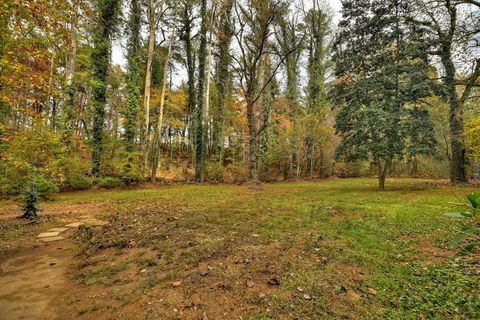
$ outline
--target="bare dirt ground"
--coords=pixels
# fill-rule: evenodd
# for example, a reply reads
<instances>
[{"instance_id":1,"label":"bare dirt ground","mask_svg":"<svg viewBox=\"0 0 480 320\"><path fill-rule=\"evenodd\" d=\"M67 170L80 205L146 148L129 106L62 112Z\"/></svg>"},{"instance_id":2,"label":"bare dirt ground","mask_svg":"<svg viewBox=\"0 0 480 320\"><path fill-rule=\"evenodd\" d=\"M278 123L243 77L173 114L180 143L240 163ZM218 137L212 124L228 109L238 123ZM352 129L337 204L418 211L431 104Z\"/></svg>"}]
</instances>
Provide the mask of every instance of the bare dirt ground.
<instances>
[{"instance_id":1,"label":"bare dirt ground","mask_svg":"<svg viewBox=\"0 0 480 320\"><path fill-rule=\"evenodd\" d=\"M0 289L0 319L8 320L25 319L48 320L57 318L57 306L62 303L62 293L72 286L72 282L67 275L67 271L71 265L74 245L68 239L60 242L47 244L41 244L29 249L23 249L11 256L3 257L0 269L1 284Z\"/></svg>"}]
</instances>

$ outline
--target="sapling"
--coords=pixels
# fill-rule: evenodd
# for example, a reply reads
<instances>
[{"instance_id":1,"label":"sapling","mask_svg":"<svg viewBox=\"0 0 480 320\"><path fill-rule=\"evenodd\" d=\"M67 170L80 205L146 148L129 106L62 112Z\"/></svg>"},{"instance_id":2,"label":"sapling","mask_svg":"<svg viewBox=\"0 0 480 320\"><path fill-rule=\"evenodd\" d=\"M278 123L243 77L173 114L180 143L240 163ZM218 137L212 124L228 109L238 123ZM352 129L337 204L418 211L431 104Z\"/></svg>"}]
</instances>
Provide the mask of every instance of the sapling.
<instances>
[{"instance_id":1,"label":"sapling","mask_svg":"<svg viewBox=\"0 0 480 320\"><path fill-rule=\"evenodd\" d=\"M38 220L38 216L37 214L38 210L37 206L39 199L39 193L38 193L36 184L35 180L32 180L28 188L25 192L23 199L23 203L22 203L21 207L23 214L22 218L28 219L31 220Z\"/></svg>"}]
</instances>

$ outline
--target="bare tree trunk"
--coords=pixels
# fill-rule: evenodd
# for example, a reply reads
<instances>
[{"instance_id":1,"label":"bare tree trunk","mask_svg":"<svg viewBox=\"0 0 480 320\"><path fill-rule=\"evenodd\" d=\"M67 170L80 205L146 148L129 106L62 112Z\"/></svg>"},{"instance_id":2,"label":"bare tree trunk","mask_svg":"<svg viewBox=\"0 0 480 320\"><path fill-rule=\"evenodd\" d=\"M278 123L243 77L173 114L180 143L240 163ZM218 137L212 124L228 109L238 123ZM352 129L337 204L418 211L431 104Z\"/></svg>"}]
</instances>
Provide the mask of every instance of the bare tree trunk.
<instances>
[{"instance_id":1,"label":"bare tree trunk","mask_svg":"<svg viewBox=\"0 0 480 320\"><path fill-rule=\"evenodd\" d=\"M387 175L391 165L391 160L387 160L383 163L383 165L381 161L378 162L378 169L379 189L382 191L386 190L385 189L385 183Z\"/></svg>"},{"instance_id":2,"label":"bare tree trunk","mask_svg":"<svg viewBox=\"0 0 480 320\"><path fill-rule=\"evenodd\" d=\"M204 149L202 154L204 159L203 160L204 164L208 157L208 126L209 122L210 104L210 87L211 81L212 59L213 61L212 52L212 33L210 33L210 38L209 43L207 63L206 77L205 100L205 104L203 112L202 120L203 122L202 126L204 129L204 146L203 144Z\"/></svg>"},{"instance_id":3,"label":"bare tree trunk","mask_svg":"<svg viewBox=\"0 0 480 320\"><path fill-rule=\"evenodd\" d=\"M160 153L161 137L162 132L163 118L165 99L166 89L167 85L168 69L169 62L172 54L172 46L175 36L173 32L169 42L167 54L165 58L163 79L161 95L160 99L159 112L157 127L156 137L148 140L152 140L152 147L151 145L152 152ZM152 164L152 168L151 177L152 182L155 182L156 178L156 174L158 169L159 159ZM159 158L159 154L155 156ZM155 151L156 147L158 149Z\"/></svg>"},{"instance_id":4,"label":"bare tree trunk","mask_svg":"<svg viewBox=\"0 0 480 320\"><path fill-rule=\"evenodd\" d=\"M148 145L148 138L150 118L150 103L151 91L152 71L152 67L154 51L155 37L156 10L157 3L155 4L154 0L150 0L149 5L149 39L147 55L147 59L145 79L144 99L145 119L145 134L144 138ZM161 2L162 8L163 6L163 2Z\"/></svg>"},{"instance_id":5,"label":"bare tree trunk","mask_svg":"<svg viewBox=\"0 0 480 320\"><path fill-rule=\"evenodd\" d=\"M78 16L76 10L73 14L70 29L70 45L67 54L67 58L65 74L66 78L66 100L63 111L61 122L62 139L69 151L72 144L72 136L74 133L74 125L76 101L76 93L74 80L76 61L77 48Z\"/></svg>"}]
</instances>

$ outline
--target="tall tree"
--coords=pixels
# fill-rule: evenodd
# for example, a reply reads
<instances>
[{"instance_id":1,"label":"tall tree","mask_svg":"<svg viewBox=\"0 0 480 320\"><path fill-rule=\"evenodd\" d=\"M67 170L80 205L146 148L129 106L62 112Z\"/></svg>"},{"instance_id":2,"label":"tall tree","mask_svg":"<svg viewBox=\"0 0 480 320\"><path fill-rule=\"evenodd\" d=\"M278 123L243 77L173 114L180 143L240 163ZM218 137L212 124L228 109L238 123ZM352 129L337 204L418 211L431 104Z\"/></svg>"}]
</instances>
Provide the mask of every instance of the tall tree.
<instances>
[{"instance_id":1,"label":"tall tree","mask_svg":"<svg viewBox=\"0 0 480 320\"><path fill-rule=\"evenodd\" d=\"M140 99L141 50L140 52L141 42L140 30L141 26L141 7L140 0L130 0L130 14L126 30L128 36L127 47L127 52L126 56L127 60L126 97L127 107L125 113L125 131L124 135L126 151L130 153L134 150L136 131L136 120Z\"/></svg>"},{"instance_id":2,"label":"tall tree","mask_svg":"<svg viewBox=\"0 0 480 320\"><path fill-rule=\"evenodd\" d=\"M464 104L476 82L480 77L480 57L478 53L479 44L478 39L480 32L478 25L480 6L480 2L473 0L437 0L431 1L417 0L419 11L425 14L421 22L429 31L429 42L431 46L429 53L438 56L443 67L444 99L451 105L449 114L450 124L451 162L450 178L453 183L463 183L467 181L465 147L463 110ZM470 64L470 75L463 79L459 79L458 65ZM465 59L456 60L455 56L463 55ZM466 6L473 8L469 14ZM458 90L458 86L463 86L462 90Z\"/></svg>"},{"instance_id":3,"label":"tall tree","mask_svg":"<svg viewBox=\"0 0 480 320\"><path fill-rule=\"evenodd\" d=\"M214 151L216 159L221 163L222 161L222 154L224 142L223 137L226 107L228 102L229 91L231 91L231 74L230 69L231 59L230 54L233 31L232 11L233 7L233 0L225 0L220 11L220 21L217 28L218 46L218 58L216 68L216 85L218 92L218 102L219 106L218 117L214 124L213 141Z\"/></svg>"},{"instance_id":4,"label":"tall tree","mask_svg":"<svg viewBox=\"0 0 480 320\"><path fill-rule=\"evenodd\" d=\"M302 26L299 22L296 14L294 14L290 17L283 17L279 19L278 28L279 30L275 33L278 44L278 49L281 55L285 55L294 49L294 53L288 55L285 60L286 86L285 96L290 103L292 111L290 116L293 118L294 114L299 111L300 102L299 83L299 63L303 49L305 37L305 33Z\"/></svg>"},{"instance_id":5,"label":"tall tree","mask_svg":"<svg viewBox=\"0 0 480 320\"><path fill-rule=\"evenodd\" d=\"M378 166L379 188L383 190L385 186L385 179L393 161L409 155L433 153L435 142L433 127L426 111L422 109L418 99L432 95L431 84L428 78L429 65L422 42L418 41L422 31L409 19L413 14L412 8L406 0L373 1L358 0L343 1L342 18L339 24L340 29L335 47L335 73L338 79L333 92L337 107L336 128L343 139L337 151L338 156L343 156L348 160L364 160L371 159Z\"/></svg>"},{"instance_id":6,"label":"tall tree","mask_svg":"<svg viewBox=\"0 0 480 320\"><path fill-rule=\"evenodd\" d=\"M78 34L78 21L79 15L78 8L79 0L72 0L72 7L70 21L70 40L67 57L65 72L65 81L66 100L63 109L62 123L63 139L69 150L71 149L72 137L73 131L76 102L75 68L76 66Z\"/></svg>"},{"instance_id":7,"label":"tall tree","mask_svg":"<svg viewBox=\"0 0 480 320\"><path fill-rule=\"evenodd\" d=\"M134 155L137 121L137 115L140 103L141 69L141 38L140 34L141 24L141 4L139 0L130 0L130 14L126 30L128 36L126 57L127 61L126 88L126 104L124 130L125 152L127 158L125 164L123 176L127 183L137 180L132 174L132 168L134 165Z\"/></svg>"},{"instance_id":8,"label":"tall tree","mask_svg":"<svg viewBox=\"0 0 480 320\"><path fill-rule=\"evenodd\" d=\"M112 38L116 31L120 10L120 0L97 0L95 4L97 12L96 23L96 27L93 33L93 45L92 58L93 79L92 83L93 89L93 109L92 150L92 174L97 177L100 173L101 161L104 147L103 144L103 133L105 117L105 111L107 103L107 79L111 64L111 56Z\"/></svg>"},{"instance_id":9,"label":"tall tree","mask_svg":"<svg viewBox=\"0 0 480 320\"><path fill-rule=\"evenodd\" d=\"M189 133L192 145L196 144L195 133L195 115L196 97L195 78L196 60L192 42L192 31L194 27L193 4L193 0L183 0L179 14L182 28L181 39L183 41L186 59L185 60L185 65L187 72L188 107L187 105L188 117L187 122L191 125L190 128Z\"/></svg>"},{"instance_id":10,"label":"tall tree","mask_svg":"<svg viewBox=\"0 0 480 320\"><path fill-rule=\"evenodd\" d=\"M200 40L198 52L198 75L197 90L195 114L195 180L200 183L203 180L205 160L205 152L206 148L205 131L206 130L204 117L205 99L206 70L207 58L207 35L209 20L207 6L207 0L201 0L201 6L200 10L201 24L199 36L200 36Z\"/></svg>"},{"instance_id":11,"label":"tall tree","mask_svg":"<svg viewBox=\"0 0 480 320\"><path fill-rule=\"evenodd\" d=\"M272 52L271 40L273 26L281 16L282 11L286 10L286 3L281 0L271 0L263 1L249 0L245 6L238 2L235 5L235 14L239 25L237 30L234 35L239 48L239 57L231 56L235 61L236 65L235 69L240 79L240 85L244 95L247 112L248 146L248 166L250 178L254 181L259 181L258 169L259 159L259 141L262 133L266 128L268 123L263 122L261 103L263 93L267 87L274 78L279 68L288 56L298 49L296 47L279 57L280 62L275 66L270 74L265 74L265 57Z\"/></svg>"},{"instance_id":12,"label":"tall tree","mask_svg":"<svg viewBox=\"0 0 480 320\"><path fill-rule=\"evenodd\" d=\"M327 99L327 91L325 87L325 80L327 69L327 60L329 49L328 37L330 33L330 28L331 18L325 9L320 8L319 0L314 0L312 9L307 14L305 18L308 32L308 66L307 103L309 110L318 113L326 110L320 110L326 105Z\"/></svg>"}]
</instances>

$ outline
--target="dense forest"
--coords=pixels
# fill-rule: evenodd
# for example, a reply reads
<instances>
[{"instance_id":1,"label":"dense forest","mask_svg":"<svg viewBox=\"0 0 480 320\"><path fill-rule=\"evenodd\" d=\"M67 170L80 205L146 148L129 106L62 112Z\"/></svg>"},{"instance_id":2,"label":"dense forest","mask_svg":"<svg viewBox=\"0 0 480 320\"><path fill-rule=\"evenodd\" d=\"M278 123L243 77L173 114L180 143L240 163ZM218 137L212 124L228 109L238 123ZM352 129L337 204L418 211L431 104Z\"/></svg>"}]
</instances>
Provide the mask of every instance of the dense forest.
<instances>
[{"instance_id":1,"label":"dense forest","mask_svg":"<svg viewBox=\"0 0 480 320\"><path fill-rule=\"evenodd\" d=\"M180 181L240 183L246 181L272 181L295 178L352 177L378 175L380 188L384 189L386 176L440 177L462 184L475 175L480 156L480 3L476 0L343 0L341 13L336 14L325 1L249 0L3 0L0 7L0 187L3 194L19 194L33 179L44 194L58 191L87 189L95 185L106 188L145 181ZM121 65L112 63L112 53L122 54Z\"/></svg>"}]
</instances>

